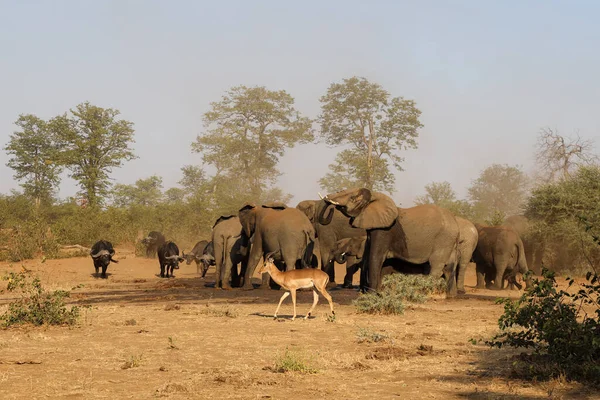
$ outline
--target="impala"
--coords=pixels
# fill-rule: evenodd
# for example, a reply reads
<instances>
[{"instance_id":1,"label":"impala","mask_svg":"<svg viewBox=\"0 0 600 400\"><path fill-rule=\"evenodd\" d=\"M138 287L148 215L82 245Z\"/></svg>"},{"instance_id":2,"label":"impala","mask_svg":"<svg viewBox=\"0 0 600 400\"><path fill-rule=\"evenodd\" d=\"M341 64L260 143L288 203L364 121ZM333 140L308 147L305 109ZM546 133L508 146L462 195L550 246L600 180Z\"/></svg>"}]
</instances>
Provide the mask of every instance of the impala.
<instances>
[{"instance_id":1,"label":"impala","mask_svg":"<svg viewBox=\"0 0 600 400\"><path fill-rule=\"evenodd\" d=\"M296 291L299 289L305 289L312 288L314 300L312 306L304 319L308 319L318 302L319 296L317 290L328 300L332 314L334 314L332 298L326 290L326 287L329 281L329 275L320 269L307 268L301 269L296 269L284 272L279 270L274 264L273 253L268 253L265 258L265 262L260 268L258 272L261 273L267 272L276 283L287 291L282 296L274 315L275 320L280 307L284 299L288 297L291 293L294 311L292 320L296 319Z\"/></svg>"}]
</instances>

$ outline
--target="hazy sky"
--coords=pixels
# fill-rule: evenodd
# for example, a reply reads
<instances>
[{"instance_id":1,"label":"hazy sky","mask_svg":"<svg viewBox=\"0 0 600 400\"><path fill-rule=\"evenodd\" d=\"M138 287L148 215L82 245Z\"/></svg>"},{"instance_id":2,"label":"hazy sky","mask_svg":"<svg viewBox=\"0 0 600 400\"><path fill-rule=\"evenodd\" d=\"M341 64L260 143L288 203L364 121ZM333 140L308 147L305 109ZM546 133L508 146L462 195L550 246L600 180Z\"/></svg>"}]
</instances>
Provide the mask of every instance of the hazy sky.
<instances>
[{"instance_id":1,"label":"hazy sky","mask_svg":"<svg viewBox=\"0 0 600 400\"><path fill-rule=\"evenodd\" d=\"M203 129L201 115L229 88L236 85L262 85L274 90L286 89L296 100L297 109L312 118L318 116L321 97L330 83L356 75L381 84L390 94L415 100L422 111L423 128L418 139L419 149L405 152L405 171L397 173L395 200L408 207L428 182L448 180L461 196L483 168L492 163L520 164L528 171L533 165L533 148L539 128L549 126L569 135L577 128L582 136L600 141L600 2L594 1L254 1L59 1L0 0L0 144L6 145L19 113L33 113L46 120L84 101L121 110L123 118L135 122L137 159L114 171L115 181L127 184L154 174L162 176L166 188L177 185L183 164L200 164L200 155L191 153L190 144ZM290 149L281 161L280 186L294 196L293 202L317 197L318 183L339 150L319 143ZM7 155L0 151L0 193L19 187L6 163ZM77 188L70 178L64 178L59 195L63 197L74 194Z\"/></svg>"}]
</instances>

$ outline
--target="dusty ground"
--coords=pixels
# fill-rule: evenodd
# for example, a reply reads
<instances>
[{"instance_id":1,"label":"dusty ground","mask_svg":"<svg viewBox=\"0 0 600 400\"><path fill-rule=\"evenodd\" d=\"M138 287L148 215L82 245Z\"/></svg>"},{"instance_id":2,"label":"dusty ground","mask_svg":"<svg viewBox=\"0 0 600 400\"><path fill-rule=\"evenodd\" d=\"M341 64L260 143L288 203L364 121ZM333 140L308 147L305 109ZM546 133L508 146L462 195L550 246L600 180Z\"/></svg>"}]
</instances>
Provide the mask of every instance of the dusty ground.
<instances>
[{"instance_id":1,"label":"dusty ground","mask_svg":"<svg viewBox=\"0 0 600 400\"><path fill-rule=\"evenodd\" d=\"M117 253L122 262L109 266L109 279L95 279L91 260L87 258L24 262L24 267L38 274L49 289L73 289L71 302L92 307L83 310L80 325L75 327L23 327L0 330L0 399L174 398L259 399L360 399L364 398L443 399L585 399L600 398L600 393L558 380L534 383L509 378L512 352L507 350L493 350L469 343L469 338L488 338L497 330L496 321L503 307L493 303L496 296L510 294L467 288L467 295L451 300L439 298L411 307L401 316L376 316L356 314L350 302L358 294L353 290L335 289L330 292L335 302L337 319L333 322L327 320L328 303L321 297L314 319L290 321L292 308L290 298L282 306L281 319L274 321L272 315L282 291L221 291L205 286L213 283L212 268L204 281L197 276L195 265L181 267L174 279L159 279L157 260L138 258L122 251ZM308 374L276 372L273 367L288 349L290 357L302 360L317 372ZM361 331L369 336L378 333L389 337L378 343L359 342L356 335ZM298 311L301 315L309 309L312 293L301 293L298 297ZM22 269L21 264L2 263L0 273ZM0 296L0 312L4 312L11 295L6 293ZM469 270L466 286L475 286L474 272ZM337 273L338 282L343 278L342 267Z\"/></svg>"}]
</instances>

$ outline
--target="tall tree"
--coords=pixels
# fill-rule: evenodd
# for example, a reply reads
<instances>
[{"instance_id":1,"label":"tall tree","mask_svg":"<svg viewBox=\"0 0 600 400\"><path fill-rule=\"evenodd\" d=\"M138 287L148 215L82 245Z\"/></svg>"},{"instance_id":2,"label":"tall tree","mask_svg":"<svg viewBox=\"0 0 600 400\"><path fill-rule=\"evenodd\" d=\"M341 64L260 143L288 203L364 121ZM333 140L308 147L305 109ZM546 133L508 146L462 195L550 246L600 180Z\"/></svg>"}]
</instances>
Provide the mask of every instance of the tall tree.
<instances>
[{"instance_id":1,"label":"tall tree","mask_svg":"<svg viewBox=\"0 0 600 400\"><path fill-rule=\"evenodd\" d=\"M556 129L545 128L540 131L537 142L536 151L536 159L538 166L543 174L542 178L547 182L554 181L558 179L568 179L576 168L586 165L591 165L599 161L599 157L593 153L594 141L589 139L585 140L578 135L573 138L563 137Z\"/></svg>"},{"instance_id":2,"label":"tall tree","mask_svg":"<svg viewBox=\"0 0 600 400\"><path fill-rule=\"evenodd\" d=\"M358 186L376 190L394 191L394 176L390 168L390 164L398 170L402 171L401 163L405 160L399 155L400 151L417 147L418 130L423 126L419 120L421 112L413 100L407 100L401 97L393 97L378 84L359 77L353 77L331 85L325 95L321 97L322 111L319 120L321 127L321 137L328 145L335 146L345 145L349 147L338 154L334 163L330 165L331 172L319 181L321 186L330 192L353 186Z\"/></svg>"},{"instance_id":3,"label":"tall tree","mask_svg":"<svg viewBox=\"0 0 600 400\"><path fill-rule=\"evenodd\" d=\"M154 175L144 179L138 179L133 185L118 184L113 187L113 202L116 207L127 207L132 205L153 206L157 205L162 199L162 178L158 176Z\"/></svg>"},{"instance_id":4,"label":"tall tree","mask_svg":"<svg viewBox=\"0 0 600 400\"><path fill-rule=\"evenodd\" d=\"M85 102L70 110L71 116L66 114L56 117L50 121L50 128L55 135L60 146L62 163L71 171L71 177L77 180L84 196L90 207L103 204L103 198L108 192L110 185L110 174L114 168L122 166L123 162L136 158L131 147L134 131L132 122L116 118L121 113L115 109L98 107Z\"/></svg>"},{"instance_id":5,"label":"tall tree","mask_svg":"<svg viewBox=\"0 0 600 400\"><path fill-rule=\"evenodd\" d=\"M446 181L442 182L433 182L425 186L425 195L419 196L415 199L415 204L419 205L422 204L433 204L437 205L442 206L452 203L456 200L456 194L452 188L450 183Z\"/></svg>"},{"instance_id":6,"label":"tall tree","mask_svg":"<svg viewBox=\"0 0 600 400\"><path fill-rule=\"evenodd\" d=\"M270 184L275 182L280 173L276 165L287 148L292 148L298 143L306 143L314 140L310 119L301 116L294 106L294 100L286 91L271 91L263 87L236 86L229 90L220 101L211 103L211 108L204 116L206 132L198 136L191 149L202 154L203 162L216 167L217 176L234 179L241 178L237 190L251 194L252 198L259 199Z\"/></svg>"},{"instance_id":7,"label":"tall tree","mask_svg":"<svg viewBox=\"0 0 600 400\"><path fill-rule=\"evenodd\" d=\"M56 188L60 181L59 175L62 169L58 162L58 148L49 130L46 122L34 115L28 115L20 115L15 124L21 129L12 134L5 150L11 156L7 165L15 171L14 178L20 181L25 195L34 199L36 205L50 202Z\"/></svg>"},{"instance_id":8,"label":"tall tree","mask_svg":"<svg viewBox=\"0 0 600 400\"><path fill-rule=\"evenodd\" d=\"M519 167L497 164L493 164L482 171L479 177L473 181L471 187L468 189L469 197L480 220L485 219L489 221L499 219L498 215L502 215L506 216L519 213L526 199L528 186L528 180L526 175Z\"/></svg>"}]
</instances>

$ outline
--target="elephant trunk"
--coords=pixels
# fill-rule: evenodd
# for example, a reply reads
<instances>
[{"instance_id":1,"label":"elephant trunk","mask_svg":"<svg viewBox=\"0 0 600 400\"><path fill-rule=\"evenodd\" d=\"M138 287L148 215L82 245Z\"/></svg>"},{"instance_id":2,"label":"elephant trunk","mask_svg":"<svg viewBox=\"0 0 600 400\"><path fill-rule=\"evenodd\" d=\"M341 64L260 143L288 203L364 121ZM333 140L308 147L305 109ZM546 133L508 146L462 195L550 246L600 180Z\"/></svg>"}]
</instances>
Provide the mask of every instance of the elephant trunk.
<instances>
[{"instance_id":1,"label":"elephant trunk","mask_svg":"<svg viewBox=\"0 0 600 400\"><path fill-rule=\"evenodd\" d=\"M331 223L334 211L334 207L330 208L330 204L326 202L325 201L325 205L322 208L318 216L318 222L322 225L327 225ZM329 209L329 213L325 217L325 211L326 213L327 209Z\"/></svg>"},{"instance_id":2,"label":"elephant trunk","mask_svg":"<svg viewBox=\"0 0 600 400\"><path fill-rule=\"evenodd\" d=\"M347 259L346 257L346 253L344 251L343 253L339 253L334 256L335 260L338 264L342 264L346 263Z\"/></svg>"}]
</instances>

